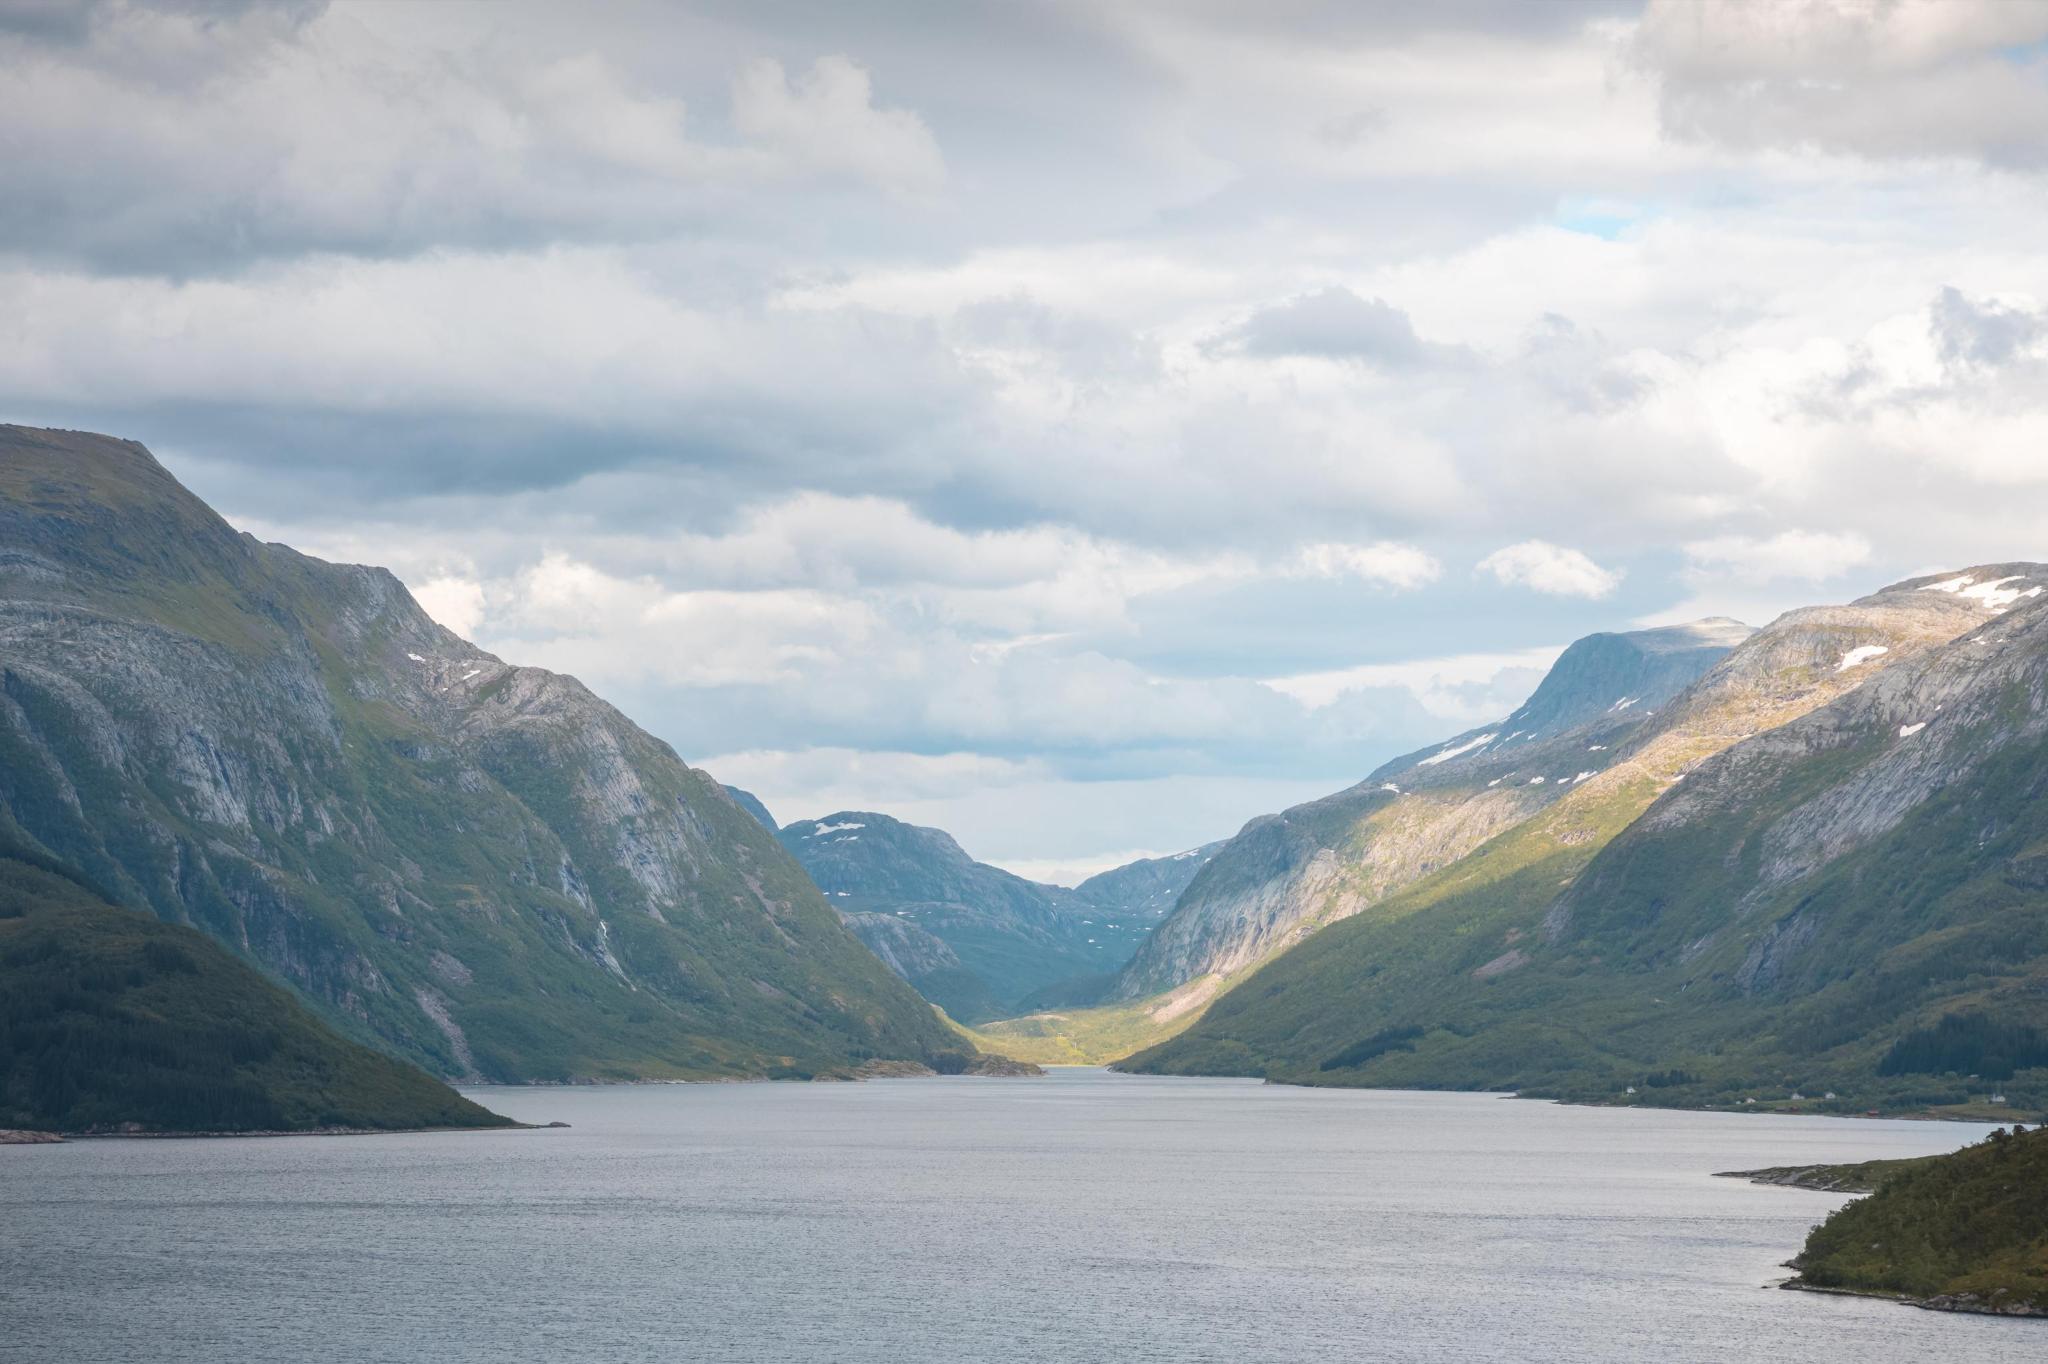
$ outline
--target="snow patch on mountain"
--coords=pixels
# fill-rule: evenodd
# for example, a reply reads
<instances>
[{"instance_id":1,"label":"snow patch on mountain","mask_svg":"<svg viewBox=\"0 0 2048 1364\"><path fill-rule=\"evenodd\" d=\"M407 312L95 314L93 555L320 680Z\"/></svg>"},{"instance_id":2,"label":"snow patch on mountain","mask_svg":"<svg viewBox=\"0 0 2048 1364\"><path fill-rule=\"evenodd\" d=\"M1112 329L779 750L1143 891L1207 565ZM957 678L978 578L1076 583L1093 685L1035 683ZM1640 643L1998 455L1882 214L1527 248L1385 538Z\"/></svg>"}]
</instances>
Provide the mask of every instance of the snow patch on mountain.
<instances>
[{"instance_id":1,"label":"snow patch on mountain","mask_svg":"<svg viewBox=\"0 0 2048 1364\"><path fill-rule=\"evenodd\" d=\"M1434 766L1485 746L1498 737L1497 732L1478 736L1460 745L1446 748L1428 758L1422 760L1417 766Z\"/></svg>"},{"instance_id":2,"label":"snow patch on mountain","mask_svg":"<svg viewBox=\"0 0 2048 1364\"><path fill-rule=\"evenodd\" d=\"M2044 589L2038 585L2025 588L2010 588L2005 585L2024 580L2024 575L2012 575L1980 583L1971 575L1965 574L1921 587L1922 591L1937 591L1975 600L1987 610L2001 611L2018 601L2041 595Z\"/></svg>"}]
</instances>

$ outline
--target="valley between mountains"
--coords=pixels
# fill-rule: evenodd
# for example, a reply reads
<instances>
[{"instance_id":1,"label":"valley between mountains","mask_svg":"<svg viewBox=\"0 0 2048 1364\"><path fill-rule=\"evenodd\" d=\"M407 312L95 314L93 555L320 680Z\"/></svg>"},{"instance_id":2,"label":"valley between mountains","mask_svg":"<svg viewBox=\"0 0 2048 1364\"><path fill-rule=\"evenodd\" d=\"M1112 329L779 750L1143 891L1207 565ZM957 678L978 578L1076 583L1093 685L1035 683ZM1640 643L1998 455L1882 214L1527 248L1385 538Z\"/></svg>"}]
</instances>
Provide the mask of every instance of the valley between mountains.
<instances>
[{"instance_id":1,"label":"valley between mountains","mask_svg":"<svg viewBox=\"0 0 2048 1364\"><path fill-rule=\"evenodd\" d=\"M0 972L64 972L47 1004L77 1026L11 1031L0 1118L16 1126L194 1125L201 1117L148 1104L184 1072L215 1074L214 1126L486 1123L442 1082L836 1078L1108 1062L1135 1072L1256 1076L1293 1084L1510 1090L1582 1101L1985 1115L2048 1109L2048 566L1961 565L1752 626L1725 619L1591 635L1567 648L1520 708L1384 765L1344 791L1247 822L1234 837L1055 887L977 861L947 833L855 808L790 821L701 771L572 678L499 660L440 626L383 570L327 563L234 531L132 441L0 426ZM85 1028L118 1040L131 1098L52 1089ZM273 1058L316 1054L347 1103L310 1101ZM198 974L241 1013L212 1015L179 983Z\"/></svg>"}]
</instances>

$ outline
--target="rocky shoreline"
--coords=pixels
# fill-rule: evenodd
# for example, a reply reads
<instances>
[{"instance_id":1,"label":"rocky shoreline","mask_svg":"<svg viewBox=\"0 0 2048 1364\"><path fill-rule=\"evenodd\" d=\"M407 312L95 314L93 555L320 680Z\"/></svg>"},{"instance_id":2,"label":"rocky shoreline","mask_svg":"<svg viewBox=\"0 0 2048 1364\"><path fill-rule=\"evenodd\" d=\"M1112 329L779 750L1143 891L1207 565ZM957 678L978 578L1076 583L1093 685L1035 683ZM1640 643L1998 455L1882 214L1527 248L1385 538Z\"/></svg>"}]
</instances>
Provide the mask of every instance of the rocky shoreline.
<instances>
[{"instance_id":1,"label":"rocky shoreline","mask_svg":"<svg viewBox=\"0 0 2048 1364\"><path fill-rule=\"evenodd\" d=\"M1744 1179L1756 1184L1837 1193L1868 1193L1875 1189L1878 1182L1905 1165L1917 1163L1910 1160L1876 1161L1853 1164L1820 1164L1804 1166L1771 1167L1753 1170L1716 1172L1715 1178Z\"/></svg>"},{"instance_id":2,"label":"rocky shoreline","mask_svg":"<svg viewBox=\"0 0 2048 1364\"><path fill-rule=\"evenodd\" d=\"M1827 1295L1875 1299L1924 1310L2026 1318L2048 1318L2048 1310L2022 1302L2001 1302L1974 1293L1946 1294L1923 1298L1875 1290L1866 1290L1811 1284L1797 1276L1780 1282L1777 1287L1785 1290Z\"/></svg>"}]
</instances>

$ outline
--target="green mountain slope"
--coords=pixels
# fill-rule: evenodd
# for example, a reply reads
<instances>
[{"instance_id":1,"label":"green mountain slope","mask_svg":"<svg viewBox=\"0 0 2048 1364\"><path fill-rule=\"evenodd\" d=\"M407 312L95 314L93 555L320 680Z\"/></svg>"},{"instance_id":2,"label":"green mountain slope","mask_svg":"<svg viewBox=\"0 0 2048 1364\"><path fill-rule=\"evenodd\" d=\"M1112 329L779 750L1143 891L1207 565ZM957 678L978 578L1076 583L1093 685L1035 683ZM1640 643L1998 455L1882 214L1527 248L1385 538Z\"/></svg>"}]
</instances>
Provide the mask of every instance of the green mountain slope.
<instances>
[{"instance_id":1,"label":"green mountain slope","mask_svg":"<svg viewBox=\"0 0 2048 1364\"><path fill-rule=\"evenodd\" d=\"M327 1128L396 1129L510 1125L416 1068L335 1035L293 998L202 934L114 906L55 868L0 852L0 1126L62 1131L282 1131Z\"/></svg>"},{"instance_id":2,"label":"green mountain slope","mask_svg":"<svg viewBox=\"0 0 2048 1364\"><path fill-rule=\"evenodd\" d=\"M505 1080L842 1074L873 1058L919 1060L959 1049L932 1011L848 932L772 834L716 784L569 677L506 664L437 626L383 570L324 563L234 532L136 445L98 436L0 426L0 807L36 846L79 868L123 904L202 929L297 990L340 1030L446 1076Z\"/></svg>"},{"instance_id":3,"label":"green mountain slope","mask_svg":"<svg viewBox=\"0 0 2048 1364\"><path fill-rule=\"evenodd\" d=\"M1850 606L1791 613L1760 633L1673 701L1610 767L1534 817L1363 915L1327 930L1245 980L1184 1035L1131 1061L1133 1068L1255 1074L1308 1083L1503 1088L1595 1099L1688 1103L1757 1100L1853 1109L1958 1104L1980 1095L1989 1077L1975 1066L1913 1070L1885 1058L1950 1012L1981 1013L1991 1024L2040 1022L2048 923L2033 861L2048 835L2048 806L2040 806L2046 613L2037 598L1941 591L1952 579L1905 582ZM1955 576L2021 593L2048 571L2010 564ZM2048 1102L2042 1074L2023 1069L2005 1086L2017 1103Z\"/></svg>"},{"instance_id":4,"label":"green mountain slope","mask_svg":"<svg viewBox=\"0 0 2048 1364\"><path fill-rule=\"evenodd\" d=\"M2048 1317L2048 1130L2022 1131L2016 1128L1949 1155L1906 1163L1883 1179L1871 1195L1842 1207L1815 1229L1792 1265L1799 1273L1796 1286L1903 1296L1937 1308Z\"/></svg>"}]
</instances>

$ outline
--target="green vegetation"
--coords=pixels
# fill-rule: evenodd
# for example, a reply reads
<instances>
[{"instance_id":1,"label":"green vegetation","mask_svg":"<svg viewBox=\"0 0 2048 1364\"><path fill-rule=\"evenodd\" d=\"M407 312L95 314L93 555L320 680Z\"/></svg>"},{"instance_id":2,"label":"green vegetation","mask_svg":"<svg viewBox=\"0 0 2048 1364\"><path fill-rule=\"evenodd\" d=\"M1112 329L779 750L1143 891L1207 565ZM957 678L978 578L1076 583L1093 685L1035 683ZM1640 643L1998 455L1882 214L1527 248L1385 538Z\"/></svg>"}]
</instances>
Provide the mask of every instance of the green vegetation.
<instances>
[{"instance_id":1,"label":"green vegetation","mask_svg":"<svg viewBox=\"0 0 2048 1364\"><path fill-rule=\"evenodd\" d=\"M1776 1167L1744 1171L1724 1172L1719 1177L1747 1179L1754 1183L1794 1187L1826 1192L1868 1193L1897 1174L1945 1159L1939 1156L1875 1160L1853 1163Z\"/></svg>"},{"instance_id":2,"label":"green vegetation","mask_svg":"<svg viewBox=\"0 0 2048 1364\"><path fill-rule=\"evenodd\" d=\"M1798 1286L1902 1296L1936 1307L2048 1316L2048 1130L2024 1131L2016 1127L1956 1153L1929 1159L1889 1163L1870 1196L1844 1206L1814 1231L1792 1265L1799 1273Z\"/></svg>"},{"instance_id":3,"label":"green vegetation","mask_svg":"<svg viewBox=\"0 0 2048 1364\"><path fill-rule=\"evenodd\" d=\"M1998 1023L1977 1014L1945 1014L1934 1027L1915 1030L1896 1041L1878 1065L1880 1075L1968 1073L1996 1080L2010 1080L2019 1070L2048 1066L2048 1036L2038 1027Z\"/></svg>"},{"instance_id":4,"label":"green vegetation","mask_svg":"<svg viewBox=\"0 0 2048 1364\"><path fill-rule=\"evenodd\" d=\"M202 934L117 907L52 864L0 853L0 1126L59 1131L277 1131L507 1126L511 1124L413 1067L332 1034L298 1003Z\"/></svg>"},{"instance_id":5,"label":"green vegetation","mask_svg":"<svg viewBox=\"0 0 2048 1364\"><path fill-rule=\"evenodd\" d=\"M1163 1022L1155 1016L1163 1001L1157 997L1129 1004L1053 1010L969 1027L949 1019L945 1020L960 1034L982 1050L1041 1065L1105 1065L1170 1039L1196 1019L1200 1011L1183 1012Z\"/></svg>"},{"instance_id":6,"label":"green vegetation","mask_svg":"<svg viewBox=\"0 0 2048 1364\"><path fill-rule=\"evenodd\" d=\"M1649 830L1628 827L1656 789L1578 794L1364 914L1331 926L1244 980L1183 1035L1129 1060L1129 1068L1180 1073L1254 1074L1292 1083L1507 1090L1591 1102L2012 1115L2048 1111L2048 1071L2037 1048L2048 1017L2047 801L2038 787L2048 745L2033 739L1990 747L1970 779L1947 786L1900 824L1801 880L1759 892L1756 860L1770 822L1856 771L1875 751L1868 745L1821 753L1691 822ZM2007 1107L1984 1105L1993 1089L2004 1091Z\"/></svg>"}]
</instances>

